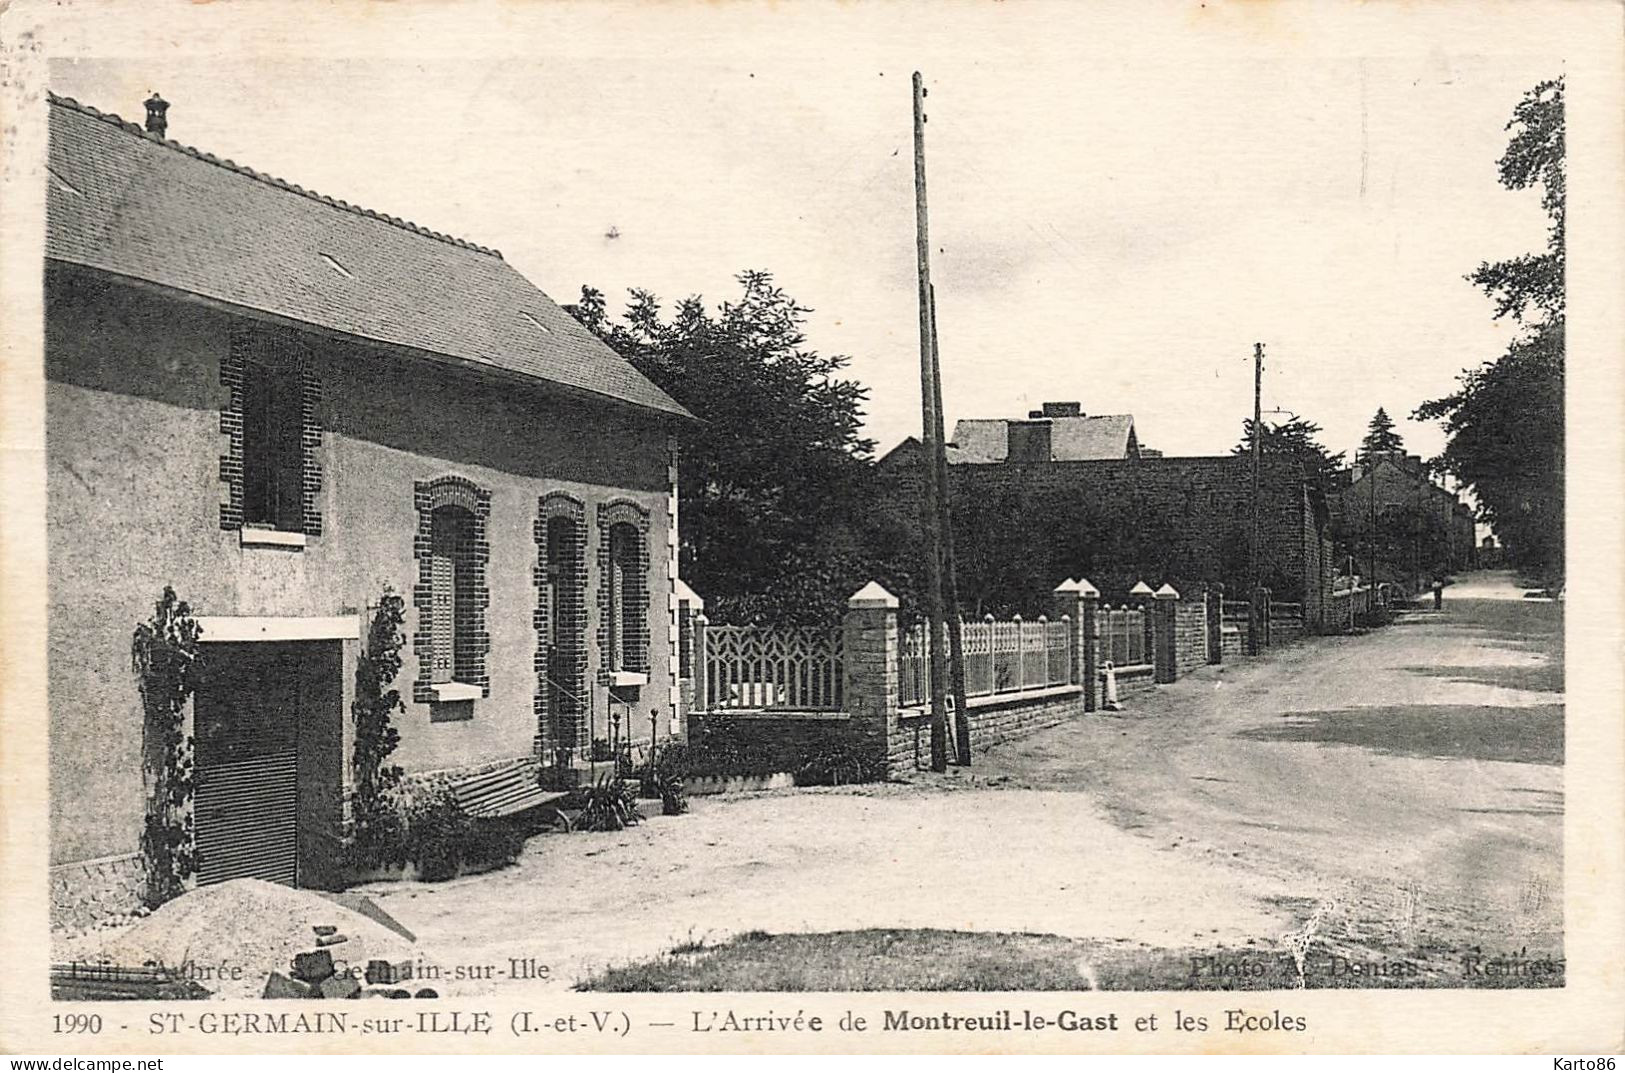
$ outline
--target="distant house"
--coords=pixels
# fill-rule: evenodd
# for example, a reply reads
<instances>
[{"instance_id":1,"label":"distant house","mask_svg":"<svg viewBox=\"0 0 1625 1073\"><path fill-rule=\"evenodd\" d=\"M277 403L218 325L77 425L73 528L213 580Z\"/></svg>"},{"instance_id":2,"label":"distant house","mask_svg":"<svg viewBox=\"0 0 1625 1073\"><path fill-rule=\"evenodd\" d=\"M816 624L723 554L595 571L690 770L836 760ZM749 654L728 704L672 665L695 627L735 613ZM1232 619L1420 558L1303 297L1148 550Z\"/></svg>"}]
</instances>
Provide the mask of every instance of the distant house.
<instances>
[{"instance_id":1,"label":"distant house","mask_svg":"<svg viewBox=\"0 0 1625 1073\"><path fill-rule=\"evenodd\" d=\"M688 414L490 249L296 186L166 139L164 101L150 101L147 129L54 95L49 102L48 220L44 271L49 593L50 841L58 906L130 897L144 818L142 707L129 665L130 634L170 584L201 619L204 679L192 702L199 881L245 876L314 885L344 828L353 730L349 713L362 637L387 585L405 597L408 644L398 685L406 703L395 761L411 773L463 774L513 764L529 770L580 762L598 738L642 739L674 733L675 430Z\"/></svg>"},{"instance_id":2,"label":"distant house","mask_svg":"<svg viewBox=\"0 0 1625 1073\"><path fill-rule=\"evenodd\" d=\"M1045 402L1039 410L1030 411L1026 419L963 419L957 422L946 449L950 463L978 464L1095 461L1138 459L1142 453L1134 428L1132 415L1084 415L1079 402ZM919 441L911 436L881 460L883 464L898 462L918 449Z\"/></svg>"},{"instance_id":3,"label":"distant house","mask_svg":"<svg viewBox=\"0 0 1625 1073\"><path fill-rule=\"evenodd\" d=\"M1478 551L1473 511L1457 494L1436 481L1420 456L1395 451L1374 454L1343 471L1340 489L1340 507L1346 530L1353 535L1370 529L1374 501L1376 515L1411 512L1432 518L1443 533L1447 550L1443 562L1416 563L1411 559L1388 565L1397 576L1408 572L1461 571L1477 564Z\"/></svg>"},{"instance_id":4,"label":"distant house","mask_svg":"<svg viewBox=\"0 0 1625 1073\"><path fill-rule=\"evenodd\" d=\"M1039 608L1056 581L1087 576L1108 598L1120 597L1138 580L1187 586L1223 581L1238 598L1254 580L1271 587L1277 600L1304 602L1308 622L1315 623L1333 571L1327 508L1295 462L1267 457L1260 476L1258 557L1251 560L1252 464L1249 456L1168 457L1140 446L1131 415L1086 417L1077 403L1048 403L1025 420L983 419L958 421L948 452L950 493L954 507L956 554L968 605L985 598ZM910 438L881 459L884 493L898 517L910 517L918 494L919 442Z\"/></svg>"}]
</instances>

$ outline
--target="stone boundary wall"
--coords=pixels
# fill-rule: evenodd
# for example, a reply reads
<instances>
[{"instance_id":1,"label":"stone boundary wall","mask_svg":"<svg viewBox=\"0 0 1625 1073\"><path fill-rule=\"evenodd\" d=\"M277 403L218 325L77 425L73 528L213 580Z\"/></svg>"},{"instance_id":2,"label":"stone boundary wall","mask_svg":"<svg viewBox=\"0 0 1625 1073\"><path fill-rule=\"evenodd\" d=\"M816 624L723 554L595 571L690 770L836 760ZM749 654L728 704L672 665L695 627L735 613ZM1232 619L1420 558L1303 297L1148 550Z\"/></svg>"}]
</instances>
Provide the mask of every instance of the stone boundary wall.
<instances>
[{"instance_id":1,"label":"stone boundary wall","mask_svg":"<svg viewBox=\"0 0 1625 1073\"><path fill-rule=\"evenodd\" d=\"M895 778L930 766L930 715L928 707L901 707L900 688L898 600L875 582L851 597L842 627L845 712L686 712L690 737L726 720L740 740L783 755L782 769L792 771L817 750L836 743L861 750L876 768ZM1304 635L1303 624L1294 618L1288 626L1277 616L1274 631L1267 628L1270 593L1262 588L1252 597L1259 637L1248 638L1248 625L1222 622L1220 587L1204 586L1194 598L1186 598L1166 584L1147 601L1148 664L1115 670L1118 700L1175 680L1211 664L1232 662ZM1050 620L1073 623L1071 686L973 699L968 709L972 753L1104 707L1106 696L1098 630L1099 593L1090 582L1067 580L1052 592ZM686 662L691 670L704 630L694 638Z\"/></svg>"},{"instance_id":2,"label":"stone boundary wall","mask_svg":"<svg viewBox=\"0 0 1625 1073\"><path fill-rule=\"evenodd\" d=\"M1193 600L1181 600L1176 606L1175 633L1175 662L1178 676L1181 677L1208 664L1207 623L1206 601L1199 596Z\"/></svg>"},{"instance_id":3,"label":"stone boundary wall","mask_svg":"<svg viewBox=\"0 0 1625 1073\"><path fill-rule=\"evenodd\" d=\"M972 751L973 755L990 747L1063 722L1083 712L1084 690L1078 688L1035 697L1014 698L996 703L971 706L969 710ZM887 769L891 778L930 768L930 713L928 709L908 709L899 712L894 732L888 735Z\"/></svg>"}]
</instances>

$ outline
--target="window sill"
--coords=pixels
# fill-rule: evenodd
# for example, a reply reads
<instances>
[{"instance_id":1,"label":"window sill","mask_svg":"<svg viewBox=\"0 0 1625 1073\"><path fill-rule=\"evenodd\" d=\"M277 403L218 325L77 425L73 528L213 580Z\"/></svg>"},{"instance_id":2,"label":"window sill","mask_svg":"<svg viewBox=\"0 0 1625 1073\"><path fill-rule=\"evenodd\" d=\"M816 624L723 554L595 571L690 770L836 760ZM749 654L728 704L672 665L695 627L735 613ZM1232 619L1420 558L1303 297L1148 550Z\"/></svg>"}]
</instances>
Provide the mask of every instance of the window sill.
<instances>
[{"instance_id":1,"label":"window sill","mask_svg":"<svg viewBox=\"0 0 1625 1073\"><path fill-rule=\"evenodd\" d=\"M306 533L264 528L251 528L245 526L239 530L241 546L270 546L302 549L307 545Z\"/></svg>"},{"instance_id":2,"label":"window sill","mask_svg":"<svg viewBox=\"0 0 1625 1073\"><path fill-rule=\"evenodd\" d=\"M646 672L616 671L609 674L609 686L618 687L642 686L649 684L649 676Z\"/></svg>"},{"instance_id":3,"label":"window sill","mask_svg":"<svg viewBox=\"0 0 1625 1073\"><path fill-rule=\"evenodd\" d=\"M457 682L431 684L431 688L435 694L435 703L449 703L461 701L473 701L481 698L484 692L480 686Z\"/></svg>"}]
</instances>

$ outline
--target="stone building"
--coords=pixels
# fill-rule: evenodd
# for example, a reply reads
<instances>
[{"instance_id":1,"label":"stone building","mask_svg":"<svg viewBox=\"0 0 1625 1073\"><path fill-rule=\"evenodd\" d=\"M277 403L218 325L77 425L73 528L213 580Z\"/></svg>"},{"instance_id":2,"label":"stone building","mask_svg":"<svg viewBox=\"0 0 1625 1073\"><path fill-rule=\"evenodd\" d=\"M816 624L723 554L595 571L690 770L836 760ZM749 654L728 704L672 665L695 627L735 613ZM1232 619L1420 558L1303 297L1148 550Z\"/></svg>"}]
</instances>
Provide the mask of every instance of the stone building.
<instances>
[{"instance_id":1,"label":"stone building","mask_svg":"<svg viewBox=\"0 0 1625 1073\"><path fill-rule=\"evenodd\" d=\"M1377 519L1415 513L1427 517L1439 536L1440 552L1436 555L1401 548L1389 557L1397 560L1379 564L1384 574L1394 579L1410 578L1413 582L1416 576L1455 572L1475 567L1479 555L1473 511L1458 495L1437 481L1420 456L1393 451L1367 457L1342 472L1338 498L1345 530L1353 537L1372 528L1373 499Z\"/></svg>"},{"instance_id":2,"label":"stone building","mask_svg":"<svg viewBox=\"0 0 1625 1073\"><path fill-rule=\"evenodd\" d=\"M596 740L678 733L673 615L677 531L675 430L688 414L524 278L496 251L316 193L166 139L165 102L151 100L146 128L52 96L44 277L49 593L50 842L58 910L90 896L112 901L131 896L145 814L142 707L130 663L131 633L170 585L200 618L204 675L188 716L195 746L198 878L205 883L245 875L315 885L345 830L355 671L370 614L388 587L404 597L408 643L398 684L406 703L395 762L411 773L470 773L512 764L529 770L579 762Z\"/></svg>"},{"instance_id":3,"label":"stone building","mask_svg":"<svg viewBox=\"0 0 1625 1073\"><path fill-rule=\"evenodd\" d=\"M973 610L999 595L1013 594L1013 603L1038 609L1058 578L1089 577L1108 599L1121 596L1138 581L1169 582L1182 592L1209 582L1223 582L1239 598L1254 578L1273 589L1275 600L1305 603L1305 620L1314 625L1334 571L1327 512L1295 461L1266 457L1260 473L1258 565L1255 573L1249 561L1253 507L1251 456L1170 457L1138 447L1131 418L1111 419L1122 431L1092 457L1075 459L1008 451L999 459L982 449L973 462L959 443L949 445L949 480L963 605ZM887 454L880 463L885 509L907 518L917 509L919 443L911 438Z\"/></svg>"}]
</instances>

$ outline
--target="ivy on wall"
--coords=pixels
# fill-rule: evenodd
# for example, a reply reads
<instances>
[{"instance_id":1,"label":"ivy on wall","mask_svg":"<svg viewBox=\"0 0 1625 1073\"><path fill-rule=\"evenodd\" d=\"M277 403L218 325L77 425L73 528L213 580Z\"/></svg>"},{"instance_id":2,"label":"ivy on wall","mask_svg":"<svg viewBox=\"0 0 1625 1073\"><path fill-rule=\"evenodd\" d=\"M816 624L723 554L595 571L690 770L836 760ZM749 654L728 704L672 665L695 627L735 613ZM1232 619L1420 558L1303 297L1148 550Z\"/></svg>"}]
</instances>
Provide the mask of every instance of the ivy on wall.
<instances>
[{"instance_id":1,"label":"ivy on wall","mask_svg":"<svg viewBox=\"0 0 1625 1073\"><path fill-rule=\"evenodd\" d=\"M369 625L367 642L356 670L356 689L352 709L355 732L352 754L354 838L351 846L359 864L376 865L400 839L392 799L402 775L401 767L385 763L399 745L399 733L394 724L395 714L405 711L401 695L393 684L402 667L401 652L406 642L403 598L387 586Z\"/></svg>"},{"instance_id":2,"label":"ivy on wall","mask_svg":"<svg viewBox=\"0 0 1625 1073\"><path fill-rule=\"evenodd\" d=\"M195 879L196 856L192 809L194 783L193 742L185 723L185 708L196 688L200 666L198 644L202 631L187 602L179 600L173 588L166 585L150 620L135 628L131 649L132 670L138 677L144 712L144 765L149 795L141 848L146 875L146 902L155 907L187 891Z\"/></svg>"}]
</instances>

